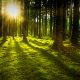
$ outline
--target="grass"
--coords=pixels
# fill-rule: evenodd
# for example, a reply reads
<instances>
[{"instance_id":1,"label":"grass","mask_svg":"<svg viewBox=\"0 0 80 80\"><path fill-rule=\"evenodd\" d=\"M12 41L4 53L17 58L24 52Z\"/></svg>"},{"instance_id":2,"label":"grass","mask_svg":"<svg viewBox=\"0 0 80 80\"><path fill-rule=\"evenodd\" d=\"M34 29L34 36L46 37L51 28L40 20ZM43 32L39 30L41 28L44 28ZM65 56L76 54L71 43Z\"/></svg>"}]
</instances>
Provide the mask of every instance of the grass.
<instances>
[{"instance_id":1,"label":"grass","mask_svg":"<svg viewBox=\"0 0 80 80\"><path fill-rule=\"evenodd\" d=\"M7 38L7 41L3 42L0 38L1 41L0 42L0 80L80 80L80 49L76 49L76 51L69 47L69 53L67 50L67 53L65 52L66 50L63 52L55 51L53 48L53 51L50 47L51 44L52 46L53 41L51 40L45 39L47 40L42 39L38 39L29 37L28 38L29 43L24 43L22 40L22 38L17 37L16 36L14 40L12 37ZM74 51L71 51L72 50Z\"/></svg>"}]
</instances>

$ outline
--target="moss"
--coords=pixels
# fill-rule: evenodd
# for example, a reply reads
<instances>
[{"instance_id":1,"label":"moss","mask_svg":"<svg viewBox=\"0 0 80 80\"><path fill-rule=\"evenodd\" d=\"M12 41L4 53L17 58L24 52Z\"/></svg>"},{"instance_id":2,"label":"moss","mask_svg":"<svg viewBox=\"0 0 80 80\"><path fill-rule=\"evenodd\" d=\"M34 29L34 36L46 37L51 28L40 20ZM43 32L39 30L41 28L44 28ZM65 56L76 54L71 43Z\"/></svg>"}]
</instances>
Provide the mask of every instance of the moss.
<instances>
[{"instance_id":1,"label":"moss","mask_svg":"<svg viewBox=\"0 0 80 80\"><path fill-rule=\"evenodd\" d=\"M50 40L38 39L30 37L28 37L28 43L24 43L20 37L15 37L14 39L10 37L10 39L9 37L5 43L4 43L0 49L0 80L56 80L54 79L59 80L79 80L80 76L79 78L80 72L80 60L78 59L80 59L79 55L80 57L79 50L74 54L72 50L73 55L72 53L68 54L64 52L60 51L62 52L60 52L50 49L50 47L48 46L52 45L53 41L49 39ZM66 41L65 44L67 44Z\"/></svg>"}]
</instances>

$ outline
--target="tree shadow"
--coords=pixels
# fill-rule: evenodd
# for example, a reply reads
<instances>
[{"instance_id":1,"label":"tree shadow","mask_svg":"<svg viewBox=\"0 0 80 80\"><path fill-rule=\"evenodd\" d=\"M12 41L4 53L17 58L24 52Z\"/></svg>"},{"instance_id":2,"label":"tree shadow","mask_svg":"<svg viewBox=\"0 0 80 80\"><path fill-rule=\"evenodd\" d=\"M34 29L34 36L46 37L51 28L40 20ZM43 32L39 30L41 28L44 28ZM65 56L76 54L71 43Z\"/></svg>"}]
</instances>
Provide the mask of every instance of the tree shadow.
<instances>
[{"instance_id":1,"label":"tree shadow","mask_svg":"<svg viewBox=\"0 0 80 80\"><path fill-rule=\"evenodd\" d=\"M1 48L6 41L4 38L0 41L0 46Z\"/></svg>"},{"instance_id":2,"label":"tree shadow","mask_svg":"<svg viewBox=\"0 0 80 80\"><path fill-rule=\"evenodd\" d=\"M80 50L77 49L77 47L63 47L62 51L61 49L62 53L60 54L67 56L68 57L73 61L77 63L80 63L80 53L79 55Z\"/></svg>"},{"instance_id":3,"label":"tree shadow","mask_svg":"<svg viewBox=\"0 0 80 80\"><path fill-rule=\"evenodd\" d=\"M79 80L80 78L80 73L78 72L74 69L70 68L65 64L57 57L54 56L47 51L41 48L40 48L33 46L29 43L26 45L28 45L32 48L36 50L39 50L43 56L47 58L49 60L55 62L55 63L58 67L60 70L65 71L65 73L69 76L73 78L73 80ZM59 56L59 55L58 54L58 56ZM60 55L60 57L61 57L61 56Z\"/></svg>"},{"instance_id":4,"label":"tree shadow","mask_svg":"<svg viewBox=\"0 0 80 80\"><path fill-rule=\"evenodd\" d=\"M18 80L47 80L47 79L43 77L43 73L42 73L38 70L37 66L33 60L29 58L26 52L24 52L24 51L21 47L19 43L15 40L15 46L17 54L17 58L18 62L17 67L18 73L20 77L20 79Z\"/></svg>"},{"instance_id":5,"label":"tree shadow","mask_svg":"<svg viewBox=\"0 0 80 80\"><path fill-rule=\"evenodd\" d=\"M57 52L58 52L63 55L69 58L73 61L79 63L80 63L80 54L75 54L80 51L80 49L79 51L75 51L77 50L77 48L79 49L79 47L65 47L63 46L62 48L58 49L57 49L54 47L50 46L50 50L51 49ZM33 43L37 45L39 45L39 43L35 41L30 41ZM40 44L41 44L41 43L40 42ZM43 44L42 43L42 45L43 45Z\"/></svg>"},{"instance_id":6,"label":"tree shadow","mask_svg":"<svg viewBox=\"0 0 80 80\"><path fill-rule=\"evenodd\" d=\"M1 57L0 58L0 63L1 61L0 68L0 80L9 80L9 78L10 78L12 74L11 71L12 69L7 68L10 66L10 62L12 61L10 56L12 55L9 53L9 52L12 46L10 44L6 49L3 54L5 54ZM8 42L11 43L11 42L12 41ZM4 42L5 42L5 41L4 40Z\"/></svg>"}]
</instances>

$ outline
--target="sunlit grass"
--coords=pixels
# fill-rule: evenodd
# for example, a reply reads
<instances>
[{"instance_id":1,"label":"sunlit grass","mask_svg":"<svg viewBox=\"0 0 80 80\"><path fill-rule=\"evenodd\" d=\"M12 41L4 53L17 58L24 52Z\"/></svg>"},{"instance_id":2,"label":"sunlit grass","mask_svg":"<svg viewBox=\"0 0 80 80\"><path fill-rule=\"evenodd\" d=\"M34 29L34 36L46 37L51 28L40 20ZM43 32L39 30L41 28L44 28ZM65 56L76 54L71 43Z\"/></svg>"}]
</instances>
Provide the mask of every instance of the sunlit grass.
<instances>
[{"instance_id":1,"label":"sunlit grass","mask_svg":"<svg viewBox=\"0 0 80 80\"><path fill-rule=\"evenodd\" d=\"M51 50L49 46L54 43L53 42L52 40L46 40L33 38L29 37L28 40L30 42L26 43L21 40L23 39L19 37L15 37L14 40L12 37L8 37L7 40L0 49L0 66L3 66L1 67L0 68L0 73L1 71L2 75L0 75L0 79L2 79L1 77L4 76L3 80L4 78L8 79L9 77L9 80L23 80L27 79L32 80L56 80L54 79L58 80L56 79L63 80L73 80L74 77L76 80L75 76L70 75L69 72L71 73L72 72L76 72L72 74L74 74L78 73L80 70L79 66L80 64L79 62L76 62L76 57L75 58L71 55L73 57L67 57L69 56L65 55L66 53L63 54L57 51L53 50ZM5 76L3 75L5 72ZM3 70L4 72L4 73L2 72ZM76 54L74 55L76 56Z\"/></svg>"}]
</instances>

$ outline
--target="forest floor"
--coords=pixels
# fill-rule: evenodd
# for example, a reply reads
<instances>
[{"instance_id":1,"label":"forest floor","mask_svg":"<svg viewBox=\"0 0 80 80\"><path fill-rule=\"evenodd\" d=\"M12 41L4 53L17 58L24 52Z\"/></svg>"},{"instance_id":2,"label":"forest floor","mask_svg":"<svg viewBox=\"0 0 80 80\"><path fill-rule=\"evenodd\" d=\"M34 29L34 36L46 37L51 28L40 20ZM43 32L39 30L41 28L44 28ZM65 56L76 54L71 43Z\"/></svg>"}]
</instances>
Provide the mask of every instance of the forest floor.
<instances>
[{"instance_id":1,"label":"forest floor","mask_svg":"<svg viewBox=\"0 0 80 80\"><path fill-rule=\"evenodd\" d=\"M29 39L28 37L29 43L24 43L21 38L17 37L13 39L11 36L9 39L8 37L6 41L1 40L3 39L1 37L0 42L0 80L80 80L80 50L79 48L67 47L63 49L65 50L63 51L58 51L50 48L50 45L52 45L53 41L51 40L38 39L29 37ZM69 48L69 52L68 49L68 48Z\"/></svg>"}]
</instances>

